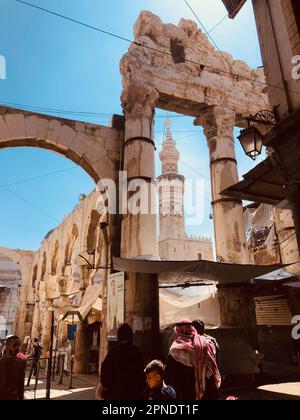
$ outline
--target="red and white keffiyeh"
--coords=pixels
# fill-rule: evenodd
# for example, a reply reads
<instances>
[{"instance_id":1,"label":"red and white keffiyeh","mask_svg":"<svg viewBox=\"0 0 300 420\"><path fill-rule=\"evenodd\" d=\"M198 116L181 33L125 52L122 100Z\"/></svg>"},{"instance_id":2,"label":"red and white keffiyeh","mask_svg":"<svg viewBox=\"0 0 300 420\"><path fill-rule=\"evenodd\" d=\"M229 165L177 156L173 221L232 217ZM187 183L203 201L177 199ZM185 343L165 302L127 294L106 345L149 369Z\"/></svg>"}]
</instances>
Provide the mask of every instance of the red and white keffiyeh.
<instances>
[{"instance_id":1,"label":"red and white keffiyeh","mask_svg":"<svg viewBox=\"0 0 300 420\"><path fill-rule=\"evenodd\" d=\"M214 375L216 387L219 389L221 385L221 376L216 362L214 344L204 336L200 336L189 320L183 320L178 323L174 330L176 335L176 339L173 343L170 349L170 355L178 362L191 367L195 368L195 383L196 399L201 400L205 392L206 380L207 377Z\"/></svg>"}]
</instances>

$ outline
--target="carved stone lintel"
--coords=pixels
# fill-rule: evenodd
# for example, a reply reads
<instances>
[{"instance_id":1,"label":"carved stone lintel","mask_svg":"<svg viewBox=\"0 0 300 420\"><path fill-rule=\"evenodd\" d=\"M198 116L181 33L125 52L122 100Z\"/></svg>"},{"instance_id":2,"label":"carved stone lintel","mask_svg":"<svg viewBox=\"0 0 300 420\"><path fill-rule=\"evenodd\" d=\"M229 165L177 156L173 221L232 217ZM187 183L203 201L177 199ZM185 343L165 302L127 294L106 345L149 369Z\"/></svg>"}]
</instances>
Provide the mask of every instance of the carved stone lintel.
<instances>
[{"instance_id":1,"label":"carved stone lintel","mask_svg":"<svg viewBox=\"0 0 300 420\"><path fill-rule=\"evenodd\" d=\"M153 117L153 113L159 99L159 93L154 89L142 84L129 84L123 91L121 96L122 104L124 112L127 117L137 117L137 118L145 116L150 118Z\"/></svg>"},{"instance_id":2,"label":"carved stone lintel","mask_svg":"<svg viewBox=\"0 0 300 420\"><path fill-rule=\"evenodd\" d=\"M215 106L206 109L194 122L195 127L196 126L200 125L204 127L204 132L208 140L208 141L216 137L222 136L229 137L233 137L233 130L235 123L236 119L236 115L234 111L228 108L223 107L219 106Z\"/></svg>"}]
</instances>

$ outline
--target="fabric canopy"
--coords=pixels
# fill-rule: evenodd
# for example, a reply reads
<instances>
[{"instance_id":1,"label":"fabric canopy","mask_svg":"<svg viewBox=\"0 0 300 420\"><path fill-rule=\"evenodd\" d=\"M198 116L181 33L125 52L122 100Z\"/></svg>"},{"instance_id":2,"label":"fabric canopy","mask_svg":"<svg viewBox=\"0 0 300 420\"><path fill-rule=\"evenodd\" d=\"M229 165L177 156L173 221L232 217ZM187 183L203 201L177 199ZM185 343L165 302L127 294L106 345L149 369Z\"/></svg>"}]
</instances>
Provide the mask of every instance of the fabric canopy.
<instances>
[{"instance_id":1,"label":"fabric canopy","mask_svg":"<svg viewBox=\"0 0 300 420\"><path fill-rule=\"evenodd\" d=\"M81 321L85 319L89 313L94 307L97 312L101 311L102 307L102 300L99 298L102 293L102 285L98 285L89 286L86 290L79 307L72 306L72 307L65 308L64 313L65 311L64 319L74 316L78 315L78 316Z\"/></svg>"},{"instance_id":2,"label":"fabric canopy","mask_svg":"<svg viewBox=\"0 0 300 420\"><path fill-rule=\"evenodd\" d=\"M271 273L256 278L253 280L257 283L262 282L270 283L271 282L283 282L283 283L287 281L297 281L298 279L297 275L291 274L289 273L281 269L282 270L277 270Z\"/></svg>"},{"instance_id":3,"label":"fabric canopy","mask_svg":"<svg viewBox=\"0 0 300 420\"><path fill-rule=\"evenodd\" d=\"M222 191L222 194L233 198L251 201L268 204L275 206L277 206L281 203L285 202L286 196L285 181L276 164L272 157L269 157L259 164L245 175L244 176L244 180Z\"/></svg>"},{"instance_id":4,"label":"fabric canopy","mask_svg":"<svg viewBox=\"0 0 300 420\"><path fill-rule=\"evenodd\" d=\"M216 286L207 286L204 288L196 288L184 290L180 289L168 289L160 290L159 296L160 302L160 326L163 328L181 319L201 319L207 327L217 326L221 324L219 303L218 299Z\"/></svg>"},{"instance_id":5,"label":"fabric canopy","mask_svg":"<svg viewBox=\"0 0 300 420\"><path fill-rule=\"evenodd\" d=\"M203 281L210 280L221 284L224 283L249 283L256 278L286 267L289 265L270 265L266 266L262 265L246 265L225 263L221 263L209 261L155 261L114 258L113 261L113 268L118 271L152 274L171 272L183 274L183 272L185 281L189 276L195 279L203 279Z\"/></svg>"}]
</instances>

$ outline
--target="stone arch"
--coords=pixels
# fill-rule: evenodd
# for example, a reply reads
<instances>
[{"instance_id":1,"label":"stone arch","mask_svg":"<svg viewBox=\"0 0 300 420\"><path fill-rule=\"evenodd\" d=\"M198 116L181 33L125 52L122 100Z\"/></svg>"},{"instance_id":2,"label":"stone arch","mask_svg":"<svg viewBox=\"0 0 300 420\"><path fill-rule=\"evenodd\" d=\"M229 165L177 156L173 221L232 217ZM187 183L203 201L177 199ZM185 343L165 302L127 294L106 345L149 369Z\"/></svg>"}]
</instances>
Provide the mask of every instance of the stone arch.
<instances>
[{"instance_id":1,"label":"stone arch","mask_svg":"<svg viewBox=\"0 0 300 420\"><path fill-rule=\"evenodd\" d=\"M9 249L4 247L0 247L0 254L1 254L7 257L14 262L20 266L21 273L22 277L22 283L25 287L30 285L30 280L32 264L33 257L34 253L32 252L21 251Z\"/></svg>"},{"instance_id":2,"label":"stone arch","mask_svg":"<svg viewBox=\"0 0 300 420\"><path fill-rule=\"evenodd\" d=\"M52 151L64 156L80 166L89 174L96 183L101 179L106 178L116 180L120 157L120 148L123 138L123 131L112 128L59 118L0 106L0 149L14 147L36 147Z\"/></svg>"},{"instance_id":3,"label":"stone arch","mask_svg":"<svg viewBox=\"0 0 300 420\"><path fill-rule=\"evenodd\" d=\"M71 265L72 254L74 249L75 244L79 236L79 231L77 226L74 222L71 233L65 248L64 263L64 268L69 265Z\"/></svg>"},{"instance_id":4,"label":"stone arch","mask_svg":"<svg viewBox=\"0 0 300 420\"><path fill-rule=\"evenodd\" d=\"M34 256L34 252L17 250L12 250L4 247L0 247L0 254L6 256L12 261L19 265L21 274L21 284L19 290L19 302L18 309L16 315L15 325L15 329L14 333L23 339L24 335L26 332L26 320L28 320L27 313L27 307L28 299L31 287L31 277L33 260Z\"/></svg>"},{"instance_id":5,"label":"stone arch","mask_svg":"<svg viewBox=\"0 0 300 420\"><path fill-rule=\"evenodd\" d=\"M59 255L59 251L60 247L59 242L60 241L56 240L54 245L53 256L52 254L51 265L51 275L55 275L57 274L57 270Z\"/></svg>"},{"instance_id":6,"label":"stone arch","mask_svg":"<svg viewBox=\"0 0 300 420\"><path fill-rule=\"evenodd\" d=\"M47 267L47 255L45 251L44 251L42 256L41 273L40 280L43 281L45 280L45 276Z\"/></svg>"},{"instance_id":7,"label":"stone arch","mask_svg":"<svg viewBox=\"0 0 300 420\"><path fill-rule=\"evenodd\" d=\"M32 283L31 285L33 289L35 289L37 277L38 271L38 266L39 265L35 264L32 271Z\"/></svg>"},{"instance_id":8,"label":"stone arch","mask_svg":"<svg viewBox=\"0 0 300 420\"><path fill-rule=\"evenodd\" d=\"M92 210L90 217L90 220L87 234L86 243L87 252L90 254L95 254L97 246L98 232L98 227L101 215L99 214L97 210Z\"/></svg>"}]
</instances>

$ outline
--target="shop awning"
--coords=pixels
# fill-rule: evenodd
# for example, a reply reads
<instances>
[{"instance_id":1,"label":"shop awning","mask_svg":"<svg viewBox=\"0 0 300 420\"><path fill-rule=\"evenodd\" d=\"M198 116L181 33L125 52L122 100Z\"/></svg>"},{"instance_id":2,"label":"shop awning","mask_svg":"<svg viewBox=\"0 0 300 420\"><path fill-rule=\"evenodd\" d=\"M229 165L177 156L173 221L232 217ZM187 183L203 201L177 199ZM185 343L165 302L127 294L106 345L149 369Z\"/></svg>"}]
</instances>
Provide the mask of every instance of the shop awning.
<instances>
[{"instance_id":1,"label":"shop awning","mask_svg":"<svg viewBox=\"0 0 300 420\"><path fill-rule=\"evenodd\" d=\"M238 13L246 2L246 0L222 0L223 3L227 10L228 11L229 17L233 19Z\"/></svg>"},{"instance_id":2,"label":"shop awning","mask_svg":"<svg viewBox=\"0 0 300 420\"><path fill-rule=\"evenodd\" d=\"M285 181L276 164L273 157L270 156L245 175L243 176L244 180L224 190L221 194L234 198L268 204L275 206L282 202L286 199Z\"/></svg>"},{"instance_id":3,"label":"shop awning","mask_svg":"<svg viewBox=\"0 0 300 420\"><path fill-rule=\"evenodd\" d=\"M210 280L221 284L240 283L251 283L253 279L286 267L289 265L270 265L266 266L260 265L246 265L225 263L221 263L209 261L155 261L113 258L113 266L116 271L153 274L172 272L177 273L181 273L180 277L186 279L190 276L194 279L196 277L205 281Z\"/></svg>"},{"instance_id":4,"label":"shop awning","mask_svg":"<svg viewBox=\"0 0 300 420\"><path fill-rule=\"evenodd\" d=\"M295 275L287 272L282 269L270 273L256 278L254 280L255 283L264 283L268 284L273 282L280 283L292 282L291 284L298 281L298 277Z\"/></svg>"},{"instance_id":5,"label":"shop awning","mask_svg":"<svg viewBox=\"0 0 300 420\"><path fill-rule=\"evenodd\" d=\"M102 297L101 297L103 286L99 285L88 286L85 291L80 306L76 307L71 307L64 308L64 319L69 319L71 320L74 315L76 321L81 320L82 322L86 318L91 310L94 310L98 312L102 310Z\"/></svg>"}]
</instances>

